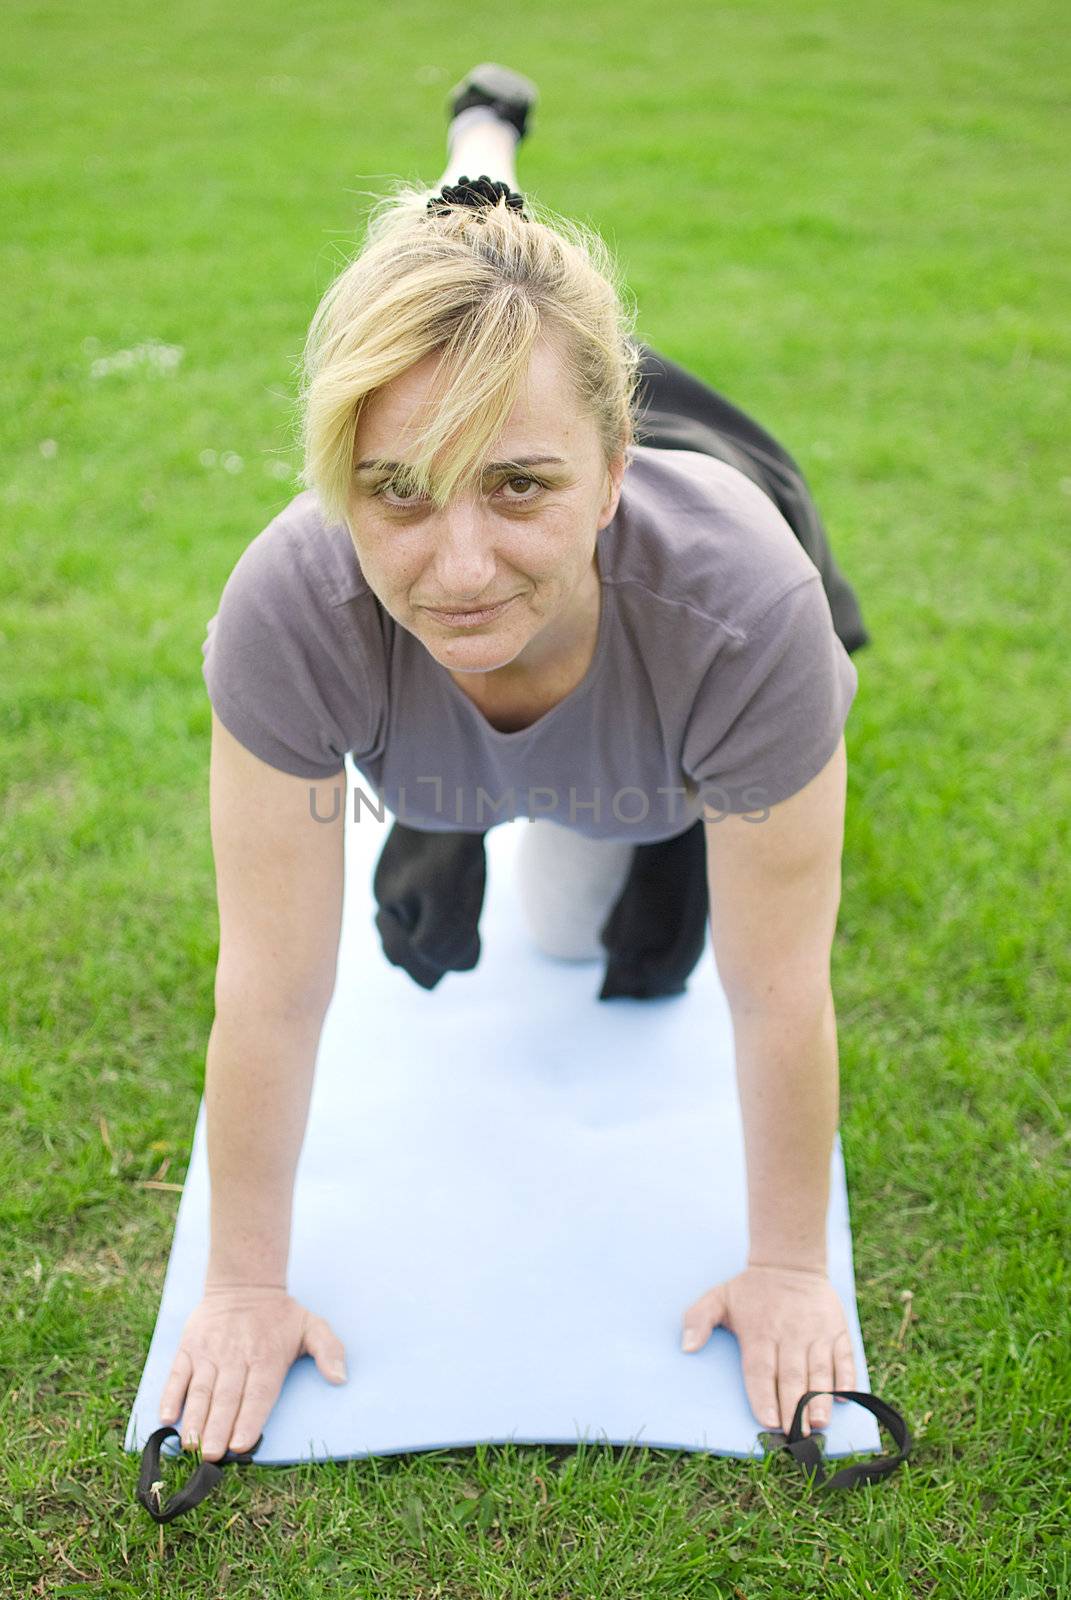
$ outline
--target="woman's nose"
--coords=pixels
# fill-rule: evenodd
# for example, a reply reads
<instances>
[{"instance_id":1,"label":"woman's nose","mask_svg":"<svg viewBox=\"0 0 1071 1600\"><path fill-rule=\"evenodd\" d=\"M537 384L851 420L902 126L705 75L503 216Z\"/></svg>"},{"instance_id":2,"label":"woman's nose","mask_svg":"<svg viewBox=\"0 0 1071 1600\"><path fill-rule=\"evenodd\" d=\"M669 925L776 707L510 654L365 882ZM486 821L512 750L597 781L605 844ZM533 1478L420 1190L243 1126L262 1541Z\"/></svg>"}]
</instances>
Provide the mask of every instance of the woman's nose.
<instances>
[{"instance_id":1,"label":"woman's nose","mask_svg":"<svg viewBox=\"0 0 1071 1600\"><path fill-rule=\"evenodd\" d=\"M433 561L439 590L457 604L471 604L494 589L496 562L494 542L478 514L470 509L447 508L434 535Z\"/></svg>"}]
</instances>

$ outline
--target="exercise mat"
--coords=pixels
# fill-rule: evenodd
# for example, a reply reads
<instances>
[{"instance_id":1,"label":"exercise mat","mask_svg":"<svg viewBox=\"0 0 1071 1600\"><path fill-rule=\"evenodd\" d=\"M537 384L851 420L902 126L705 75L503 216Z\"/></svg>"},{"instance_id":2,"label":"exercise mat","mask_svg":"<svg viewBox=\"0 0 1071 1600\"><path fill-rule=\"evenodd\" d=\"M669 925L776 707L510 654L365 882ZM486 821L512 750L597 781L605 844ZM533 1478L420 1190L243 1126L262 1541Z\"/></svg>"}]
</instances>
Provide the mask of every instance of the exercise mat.
<instances>
[{"instance_id":1,"label":"exercise mat","mask_svg":"<svg viewBox=\"0 0 1071 1600\"><path fill-rule=\"evenodd\" d=\"M747 1265L745 1168L730 1011L718 978L710 939L684 994L652 1000L597 1000L602 961L566 962L544 954L529 934L517 896L512 859L527 818L501 822L487 833L487 880L477 965L424 990L382 954L371 877L394 817L353 804L361 776L350 766L343 920L336 987L322 1030L307 1129L295 1180L289 1292L328 1320L346 1348L348 1381L339 1387L324 1380L308 1355L293 1364L255 1451L258 1466L503 1442L569 1444L585 1440L762 1458L766 1437L747 1400L736 1337L719 1327L697 1354L680 1350L682 1313L701 1293ZM201 1297L208 1252L209 1178L202 1098L156 1324L128 1425L125 1449L140 1452L160 1425L159 1404L185 1321ZM868 1374L856 1307L845 1171L839 1135L832 1151L827 1237L829 1274L846 1310L859 1392L868 1391ZM831 1420L822 1431L826 1458L881 1449L875 1415L856 1404L830 1402ZM179 1453L174 1433L164 1453Z\"/></svg>"}]
</instances>

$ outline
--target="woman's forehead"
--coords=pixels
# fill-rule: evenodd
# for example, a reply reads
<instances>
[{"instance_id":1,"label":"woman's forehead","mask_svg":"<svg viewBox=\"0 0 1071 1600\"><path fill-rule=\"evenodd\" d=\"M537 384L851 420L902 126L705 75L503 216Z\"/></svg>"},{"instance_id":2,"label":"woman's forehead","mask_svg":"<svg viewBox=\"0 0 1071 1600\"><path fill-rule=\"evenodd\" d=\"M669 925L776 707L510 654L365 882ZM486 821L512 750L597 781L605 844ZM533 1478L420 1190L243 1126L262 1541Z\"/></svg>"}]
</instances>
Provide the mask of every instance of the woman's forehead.
<instances>
[{"instance_id":1,"label":"woman's forehead","mask_svg":"<svg viewBox=\"0 0 1071 1600\"><path fill-rule=\"evenodd\" d=\"M514 460L518 454L568 454L584 432L584 423L570 379L556 351L543 339L538 340L508 419L490 454L495 458ZM372 393L362 407L359 424L362 458L402 455L401 442L426 427L441 396L441 353L434 352Z\"/></svg>"}]
</instances>

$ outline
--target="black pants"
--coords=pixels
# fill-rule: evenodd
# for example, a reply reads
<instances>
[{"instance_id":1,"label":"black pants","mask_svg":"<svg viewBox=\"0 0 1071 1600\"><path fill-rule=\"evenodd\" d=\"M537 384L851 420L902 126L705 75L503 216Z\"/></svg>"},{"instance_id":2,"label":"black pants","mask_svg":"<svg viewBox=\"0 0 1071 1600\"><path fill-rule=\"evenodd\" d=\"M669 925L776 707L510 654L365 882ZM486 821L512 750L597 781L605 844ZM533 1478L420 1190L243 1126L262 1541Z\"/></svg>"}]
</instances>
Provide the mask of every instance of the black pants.
<instances>
[{"instance_id":1,"label":"black pants","mask_svg":"<svg viewBox=\"0 0 1071 1600\"><path fill-rule=\"evenodd\" d=\"M643 344L636 442L652 447L690 449L716 457L743 472L774 501L820 573L837 635L849 654L870 642L855 592L836 565L822 521L801 472L791 455L752 418L682 367ZM377 863L372 886L379 907L375 919L387 960L404 968L421 987L431 990L448 970L465 971L477 966L480 950L478 926L486 884L484 833L423 832L395 820ZM659 998L683 992L705 946L709 908L705 874L705 835L702 817L674 838L635 846L628 878L599 935L609 954L599 998Z\"/></svg>"},{"instance_id":2,"label":"black pants","mask_svg":"<svg viewBox=\"0 0 1071 1600\"><path fill-rule=\"evenodd\" d=\"M774 501L821 575L835 630L848 654L871 642L855 592L836 564L822 520L800 469L791 455L756 421L692 373L644 344L636 442L652 447L687 449L711 455L741 470Z\"/></svg>"}]
</instances>

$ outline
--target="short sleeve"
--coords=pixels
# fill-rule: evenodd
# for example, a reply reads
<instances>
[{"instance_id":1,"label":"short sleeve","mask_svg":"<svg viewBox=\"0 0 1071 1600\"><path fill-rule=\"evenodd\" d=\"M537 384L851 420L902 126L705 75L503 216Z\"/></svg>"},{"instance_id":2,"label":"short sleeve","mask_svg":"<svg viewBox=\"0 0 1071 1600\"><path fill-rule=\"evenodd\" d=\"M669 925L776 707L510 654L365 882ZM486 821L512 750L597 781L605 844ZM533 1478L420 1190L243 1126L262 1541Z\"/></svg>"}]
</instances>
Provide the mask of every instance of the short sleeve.
<instances>
[{"instance_id":1,"label":"short sleeve","mask_svg":"<svg viewBox=\"0 0 1071 1600\"><path fill-rule=\"evenodd\" d=\"M681 756L684 774L699 787L701 801L713 812L744 813L779 804L807 785L822 769L836 750L858 687L858 671L836 633L820 575L816 572L775 601L747 631L719 652L703 678L685 732Z\"/></svg>"},{"instance_id":2,"label":"short sleeve","mask_svg":"<svg viewBox=\"0 0 1071 1600\"><path fill-rule=\"evenodd\" d=\"M202 670L210 700L220 720L241 744L266 763L285 772L312 780L339 774L347 751L363 741L371 706L367 666L344 607L335 606L317 583L315 563L301 552L299 541L279 523L267 527L242 553L223 588L217 612L207 623Z\"/></svg>"}]
</instances>

